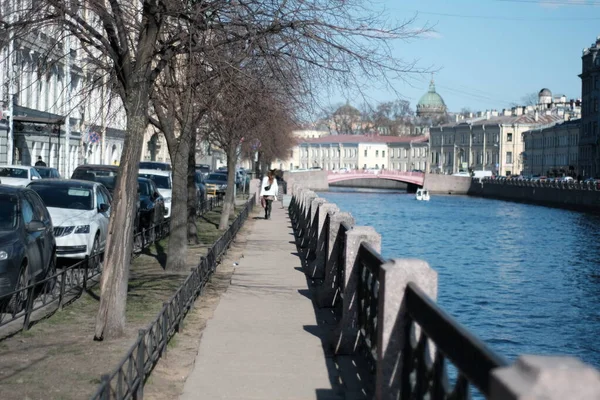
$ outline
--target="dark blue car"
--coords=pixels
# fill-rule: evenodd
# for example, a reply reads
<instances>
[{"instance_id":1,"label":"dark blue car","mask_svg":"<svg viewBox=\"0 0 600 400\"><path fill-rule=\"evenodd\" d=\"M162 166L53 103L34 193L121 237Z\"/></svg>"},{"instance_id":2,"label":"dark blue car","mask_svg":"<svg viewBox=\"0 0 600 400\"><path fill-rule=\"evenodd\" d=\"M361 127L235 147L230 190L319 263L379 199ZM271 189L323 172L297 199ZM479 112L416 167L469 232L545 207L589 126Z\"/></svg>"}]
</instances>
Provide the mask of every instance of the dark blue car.
<instances>
[{"instance_id":1,"label":"dark blue car","mask_svg":"<svg viewBox=\"0 0 600 400\"><path fill-rule=\"evenodd\" d=\"M25 305L26 293L24 292L7 297L8 293L24 288L35 281L39 281L50 275L54 274L56 269L56 246L51 218L43 202L36 192L30 189L0 185L0 309L8 308L8 312L19 312Z\"/></svg>"}]
</instances>

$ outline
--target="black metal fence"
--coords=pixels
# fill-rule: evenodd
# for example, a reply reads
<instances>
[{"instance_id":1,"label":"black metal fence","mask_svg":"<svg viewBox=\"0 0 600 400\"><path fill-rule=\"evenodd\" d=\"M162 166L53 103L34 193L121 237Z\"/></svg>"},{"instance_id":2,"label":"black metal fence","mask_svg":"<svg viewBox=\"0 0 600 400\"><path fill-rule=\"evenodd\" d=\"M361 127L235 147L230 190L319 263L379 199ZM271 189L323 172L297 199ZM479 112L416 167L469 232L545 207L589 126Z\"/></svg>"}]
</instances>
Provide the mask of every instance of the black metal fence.
<instances>
[{"instance_id":1,"label":"black metal fence","mask_svg":"<svg viewBox=\"0 0 600 400\"><path fill-rule=\"evenodd\" d=\"M27 330L30 328L32 315L37 312L36 317L42 318L51 314L79 296L91 283L95 282L94 278L101 274L104 254L101 252L67 267L56 270L54 264L49 275L41 281L34 282L24 287L0 296L0 328L12 324L13 328L9 329L11 334L21 329ZM138 254L156 242L168 236L170 220L167 220L135 234L134 238L133 253ZM223 204L221 198L209 198L200 205L199 216ZM22 325L17 321L22 319Z\"/></svg>"},{"instance_id":2,"label":"black metal fence","mask_svg":"<svg viewBox=\"0 0 600 400\"><path fill-rule=\"evenodd\" d=\"M333 288L325 288L336 293L328 306L333 308L339 322L345 321L341 313L348 311L340 305L346 297L356 303L356 325L349 328L357 331L355 354L365 360L373 374L387 357L392 359L393 369L401 368L393 373L394 382L386 381L386 387L401 387L399 399L465 399L470 398L472 385L486 397L489 393L490 372L494 369L508 364L504 359L487 348L485 344L444 311L413 283L408 284L403 300L403 305L393 320L402 323L400 327L394 326L393 337L389 339L389 343L403 343L402 348L397 350L397 354L386 354L380 347L382 321L387 315L380 309L381 299L387 295L380 283L385 259L370 245L363 242L354 251L353 260L348 260L347 234L354 228L341 222L335 240L325 240L325 254L331 254L331 259L327 260L327 272L333 278L325 278L323 282L333 282ZM290 204L289 213L299 246L304 242L300 239L316 234L311 220L310 197L301 198L295 195ZM331 219L328 214L321 234L326 235L325 230L336 231L329 226ZM354 280L356 291L351 294L345 284ZM448 369L457 372L452 374L453 380L448 379ZM338 331L344 331L345 327L340 326ZM330 242L335 247L330 251ZM375 393L375 387L368 390ZM456 382L452 387L450 381Z\"/></svg>"},{"instance_id":3,"label":"black metal fence","mask_svg":"<svg viewBox=\"0 0 600 400\"><path fill-rule=\"evenodd\" d=\"M570 190L600 191L600 183L593 181L580 181L572 180L568 181L552 179L552 180L529 179L507 178L504 177L500 178L491 178L488 177L480 179L483 184L504 185L526 187L552 188ZM474 178L474 182L480 182L479 178Z\"/></svg>"},{"instance_id":4,"label":"black metal fence","mask_svg":"<svg viewBox=\"0 0 600 400\"><path fill-rule=\"evenodd\" d=\"M202 294L204 288L215 270L220 259L223 256L253 208L256 199L251 198L246 204L230 226L201 259L198 266L193 268L190 274L172 297L165 303L155 319L144 329L139 330L138 338L122 360L111 374L101 376L101 383L91 399L100 400L142 399L145 380L161 357L167 350L167 345L172 336L182 328L182 321L198 296Z\"/></svg>"}]
</instances>

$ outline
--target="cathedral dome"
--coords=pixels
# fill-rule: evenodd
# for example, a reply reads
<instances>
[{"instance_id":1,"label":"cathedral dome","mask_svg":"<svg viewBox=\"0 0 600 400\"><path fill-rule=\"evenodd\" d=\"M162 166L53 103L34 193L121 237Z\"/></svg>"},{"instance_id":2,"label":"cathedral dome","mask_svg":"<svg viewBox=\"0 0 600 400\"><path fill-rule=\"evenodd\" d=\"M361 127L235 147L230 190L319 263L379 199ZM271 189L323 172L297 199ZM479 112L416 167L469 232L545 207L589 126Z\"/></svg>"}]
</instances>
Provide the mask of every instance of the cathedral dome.
<instances>
[{"instance_id":1,"label":"cathedral dome","mask_svg":"<svg viewBox=\"0 0 600 400\"><path fill-rule=\"evenodd\" d=\"M334 113L334 115L339 116L360 116L361 112L356 108L352 106L348 103L346 103L346 104L338 108Z\"/></svg>"},{"instance_id":2,"label":"cathedral dome","mask_svg":"<svg viewBox=\"0 0 600 400\"><path fill-rule=\"evenodd\" d=\"M446 112L446 106L444 101L440 95L436 92L435 87L434 81L432 80L429 87L429 91L422 96L417 105L417 115L421 116L424 114L428 114L433 113L433 114Z\"/></svg>"}]
</instances>

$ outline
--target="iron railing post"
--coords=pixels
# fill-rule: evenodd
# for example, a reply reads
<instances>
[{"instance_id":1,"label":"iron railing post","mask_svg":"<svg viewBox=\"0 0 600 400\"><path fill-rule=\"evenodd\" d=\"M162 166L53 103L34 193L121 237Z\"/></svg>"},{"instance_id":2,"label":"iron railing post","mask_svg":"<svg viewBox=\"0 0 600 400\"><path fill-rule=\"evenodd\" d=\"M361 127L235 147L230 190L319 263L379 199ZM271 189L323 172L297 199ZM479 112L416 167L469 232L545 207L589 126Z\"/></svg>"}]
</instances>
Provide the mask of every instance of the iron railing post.
<instances>
[{"instance_id":1,"label":"iron railing post","mask_svg":"<svg viewBox=\"0 0 600 400\"><path fill-rule=\"evenodd\" d=\"M26 289L27 291L27 297L26 304L25 317L23 327L23 329L27 331L29 328L30 319L33 307L34 300L35 286L36 285L31 285L30 287Z\"/></svg>"},{"instance_id":2,"label":"iron railing post","mask_svg":"<svg viewBox=\"0 0 600 400\"><path fill-rule=\"evenodd\" d=\"M137 388L135 391L135 400L143 400L143 394L145 375L145 352L146 354L145 345L145 333L146 333L144 329L140 329L138 332L138 342L139 342L137 350L137 369L138 379L139 379Z\"/></svg>"},{"instance_id":3,"label":"iron railing post","mask_svg":"<svg viewBox=\"0 0 600 400\"><path fill-rule=\"evenodd\" d=\"M62 271L61 277L62 275L60 287L59 301L58 308L62 310L63 306L65 291L66 279L66 275L69 270L68 268L67 268Z\"/></svg>"},{"instance_id":4,"label":"iron railing post","mask_svg":"<svg viewBox=\"0 0 600 400\"><path fill-rule=\"evenodd\" d=\"M105 374L101 376L101 387L102 387L100 395L100 400L110 400L110 378L108 374Z\"/></svg>"}]
</instances>

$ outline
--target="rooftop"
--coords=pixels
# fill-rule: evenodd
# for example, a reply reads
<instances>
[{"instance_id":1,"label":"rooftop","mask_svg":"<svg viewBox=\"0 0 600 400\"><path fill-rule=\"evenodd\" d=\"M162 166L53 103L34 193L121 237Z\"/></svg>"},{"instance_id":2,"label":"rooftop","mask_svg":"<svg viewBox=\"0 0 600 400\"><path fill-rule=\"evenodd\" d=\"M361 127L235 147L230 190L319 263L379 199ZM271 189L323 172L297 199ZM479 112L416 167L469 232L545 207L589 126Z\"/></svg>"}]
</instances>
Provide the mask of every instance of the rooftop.
<instances>
[{"instance_id":1,"label":"rooftop","mask_svg":"<svg viewBox=\"0 0 600 400\"><path fill-rule=\"evenodd\" d=\"M419 143L428 141L428 136L395 136L373 135L328 135L317 138L300 140L299 144L305 143L312 144L327 144L346 143L350 144L367 143L385 143L389 144L394 143L408 143L412 142Z\"/></svg>"}]
</instances>

